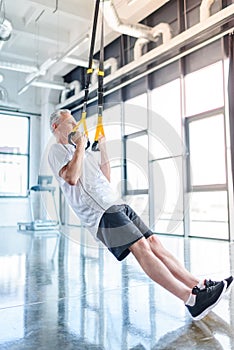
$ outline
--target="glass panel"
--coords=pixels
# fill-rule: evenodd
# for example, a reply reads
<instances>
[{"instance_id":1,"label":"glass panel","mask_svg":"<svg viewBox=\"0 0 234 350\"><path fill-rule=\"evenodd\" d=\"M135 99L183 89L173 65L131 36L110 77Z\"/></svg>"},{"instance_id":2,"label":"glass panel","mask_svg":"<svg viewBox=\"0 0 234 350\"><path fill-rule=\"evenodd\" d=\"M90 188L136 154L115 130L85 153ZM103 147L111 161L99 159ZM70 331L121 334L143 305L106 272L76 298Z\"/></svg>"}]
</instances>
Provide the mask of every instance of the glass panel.
<instances>
[{"instance_id":1,"label":"glass panel","mask_svg":"<svg viewBox=\"0 0 234 350\"><path fill-rule=\"evenodd\" d=\"M224 271L232 271L233 267L232 259L230 259L230 245L225 242L214 240L194 239L192 240L188 240L187 244L189 244L188 249L190 256L188 257L190 270L194 276L201 276L201 273L204 278L208 275L210 279L213 276L225 274ZM224 345L222 341L221 341L223 349L231 349L231 345ZM222 302L220 306L224 309L226 308L226 304ZM226 321L229 317L226 318L225 312L222 312L222 317L225 317ZM227 303L229 304L229 298L226 299ZM216 341L220 339L215 337ZM215 348L215 344L211 347ZM230 307L228 304L228 308Z\"/></svg>"},{"instance_id":2,"label":"glass panel","mask_svg":"<svg viewBox=\"0 0 234 350\"><path fill-rule=\"evenodd\" d=\"M124 198L127 204L131 206L135 212L139 215L144 222L145 224L149 226L149 198L148 194L145 194L141 195L133 195L125 196L125 198Z\"/></svg>"},{"instance_id":3,"label":"glass panel","mask_svg":"<svg viewBox=\"0 0 234 350\"><path fill-rule=\"evenodd\" d=\"M120 161L116 160L117 161L112 160L110 163L111 169L111 183L113 187L114 190L118 192L120 197L121 197L122 191L122 169L120 163Z\"/></svg>"},{"instance_id":4,"label":"glass panel","mask_svg":"<svg viewBox=\"0 0 234 350\"><path fill-rule=\"evenodd\" d=\"M151 228L154 232L162 234L171 234L183 236L184 234L184 222L182 221L164 220L158 220L152 228ZM170 227L173 227L173 231L172 231Z\"/></svg>"},{"instance_id":5,"label":"glass panel","mask_svg":"<svg viewBox=\"0 0 234 350\"><path fill-rule=\"evenodd\" d=\"M152 112L150 116L149 127L150 131L149 135L150 149L150 155L151 159L165 158L169 156L182 154L181 127L180 85L180 80L176 78L176 80L152 90L151 95L151 106Z\"/></svg>"},{"instance_id":6,"label":"glass panel","mask_svg":"<svg viewBox=\"0 0 234 350\"><path fill-rule=\"evenodd\" d=\"M227 191L217 191L215 192L198 192L192 193L191 197L190 214L190 235L194 236L225 239L228 239L228 218L227 195Z\"/></svg>"},{"instance_id":7,"label":"glass panel","mask_svg":"<svg viewBox=\"0 0 234 350\"><path fill-rule=\"evenodd\" d=\"M103 123L104 129L107 145L108 156L110 161L117 158L121 158L122 152L121 126L121 110L120 106L115 106L107 109L103 114ZM92 145L92 141L93 142L96 130L97 120L97 115L93 115L87 119L87 125L89 133L89 138Z\"/></svg>"},{"instance_id":8,"label":"glass panel","mask_svg":"<svg viewBox=\"0 0 234 350\"><path fill-rule=\"evenodd\" d=\"M215 115L217 116L202 119L189 123L190 152L191 168L191 182L193 186L198 185L225 184L226 182L225 147L223 115Z\"/></svg>"},{"instance_id":9,"label":"glass panel","mask_svg":"<svg viewBox=\"0 0 234 350\"><path fill-rule=\"evenodd\" d=\"M127 190L148 189L148 135L143 135L132 139L127 139L126 147L127 175Z\"/></svg>"},{"instance_id":10,"label":"glass panel","mask_svg":"<svg viewBox=\"0 0 234 350\"><path fill-rule=\"evenodd\" d=\"M28 118L24 117L19 117L0 115L0 152L9 153L19 153L28 154L28 143L29 123Z\"/></svg>"},{"instance_id":11,"label":"glass panel","mask_svg":"<svg viewBox=\"0 0 234 350\"><path fill-rule=\"evenodd\" d=\"M178 158L156 161L152 163L152 203L152 210L153 216L151 219L151 227L157 232L178 234L178 228L180 225L179 234L183 234L183 230L182 226L183 220L183 187L182 164L182 157L178 157Z\"/></svg>"},{"instance_id":12,"label":"glass panel","mask_svg":"<svg viewBox=\"0 0 234 350\"><path fill-rule=\"evenodd\" d=\"M222 61L216 63L189 74L185 78L185 95L186 111L186 115L189 116L220 107L224 105L223 77Z\"/></svg>"},{"instance_id":13,"label":"glass panel","mask_svg":"<svg viewBox=\"0 0 234 350\"><path fill-rule=\"evenodd\" d=\"M143 94L128 100L124 105L124 115L125 121L124 125L125 129L124 133L127 135L135 132L141 130L147 129L147 94Z\"/></svg>"},{"instance_id":14,"label":"glass panel","mask_svg":"<svg viewBox=\"0 0 234 350\"><path fill-rule=\"evenodd\" d=\"M27 169L28 165L28 157L26 156L6 155L0 154L0 196L26 196L27 194L28 173Z\"/></svg>"}]
</instances>

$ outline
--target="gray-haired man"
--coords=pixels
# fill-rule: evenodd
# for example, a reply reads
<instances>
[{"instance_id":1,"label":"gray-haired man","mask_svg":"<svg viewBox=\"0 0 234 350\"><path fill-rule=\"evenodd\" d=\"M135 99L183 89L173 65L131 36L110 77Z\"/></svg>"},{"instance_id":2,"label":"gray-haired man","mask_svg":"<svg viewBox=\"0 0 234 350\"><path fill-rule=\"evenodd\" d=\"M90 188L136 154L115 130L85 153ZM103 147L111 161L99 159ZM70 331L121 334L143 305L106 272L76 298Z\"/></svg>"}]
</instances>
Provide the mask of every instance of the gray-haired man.
<instances>
[{"instance_id":1,"label":"gray-haired man","mask_svg":"<svg viewBox=\"0 0 234 350\"><path fill-rule=\"evenodd\" d=\"M193 319L198 320L204 317L220 300L223 294L233 281L232 276L221 282L209 281L200 281L184 268L182 264L169 252L163 246L156 234L151 231L131 208L116 196L110 184L110 168L104 136L99 139L100 157L100 164L91 150L85 151L87 139L78 130L72 139L76 147L68 143L68 136L76 125L76 121L69 110L61 110L52 114L50 121L51 129L56 139L57 143L51 146L49 153L49 163L67 201L81 221L94 236L103 242L117 259L121 262L131 251L147 275L153 280L182 300L187 307Z\"/></svg>"}]
</instances>

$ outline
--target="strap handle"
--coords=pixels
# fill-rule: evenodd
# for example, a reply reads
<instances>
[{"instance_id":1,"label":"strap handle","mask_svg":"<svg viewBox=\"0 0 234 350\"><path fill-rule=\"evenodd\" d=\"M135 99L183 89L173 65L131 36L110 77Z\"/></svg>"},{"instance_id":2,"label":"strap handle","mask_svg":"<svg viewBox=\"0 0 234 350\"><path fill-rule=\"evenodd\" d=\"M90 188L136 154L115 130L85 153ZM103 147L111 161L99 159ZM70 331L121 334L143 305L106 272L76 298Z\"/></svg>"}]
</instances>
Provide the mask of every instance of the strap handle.
<instances>
[{"instance_id":1,"label":"strap handle","mask_svg":"<svg viewBox=\"0 0 234 350\"><path fill-rule=\"evenodd\" d=\"M88 136L88 131L86 123L87 109L87 104L89 96L89 89L91 80L91 76L93 72L93 56L95 44L96 34L99 10L100 0L96 0L93 23L91 40L89 56L88 68L86 72L86 76L85 91L84 101L82 111L82 115L80 120L69 135L68 136L68 142L73 145L76 146L72 140L72 138L78 129L81 124L83 124L84 132L88 140L87 144L86 149L89 147L90 143Z\"/></svg>"}]
</instances>

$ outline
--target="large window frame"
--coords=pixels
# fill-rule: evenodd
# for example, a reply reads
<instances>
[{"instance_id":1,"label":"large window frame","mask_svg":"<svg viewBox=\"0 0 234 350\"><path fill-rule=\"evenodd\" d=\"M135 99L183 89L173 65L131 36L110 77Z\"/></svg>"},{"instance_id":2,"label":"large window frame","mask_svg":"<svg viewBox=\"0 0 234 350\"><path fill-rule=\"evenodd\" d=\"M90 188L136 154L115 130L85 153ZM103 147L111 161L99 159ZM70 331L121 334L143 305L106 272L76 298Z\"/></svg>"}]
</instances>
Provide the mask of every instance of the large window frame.
<instances>
[{"instance_id":1,"label":"large window frame","mask_svg":"<svg viewBox=\"0 0 234 350\"><path fill-rule=\"evenodd\" d=\"M128 141L131 140L137 139L139 137L144 136L148 136L148 134L147 130L141 130L143 131L136 132L128 135L124 135L123 140L124 143L123 148L123 161L124 189L124 195L126 196L130 195L134 195L149 194L149 190L148 188L130 189L128 188L128 184L129 184L128 180L130 180L128 174L128 165L129 167L127 153Z\"/></svg>"},{"instance_id":2,"label":"large window frame","mask_svg":"<svg viewBox=\"0 0 234 350\"><path fill-rule=\"evenodd\" d=\"M207 191L227 190L227 171L226 169L225 183L194 185L192 184L191 165L190 139L190 125L194 122L211 118L220 115L224 116L223 117L223 122L225 125L224 114L225 112L223 107L217 109L199 114L185 119L185 126L186 144L188 149L187 160L187 165L186 172L187 170L188 187L188 191L190 192ZM224 124L224 129L225 155L224 153L225 159L225 167L227 163L226 160L227 155L226 152L226 143L225 130L225 126Z\"/></svg>"},{"instance_id":3,"label":"large window frame","mask_svg":"<svg viewBox=\"0 0 234 350\"><path fill-rule=\"evenodd\" d=\"M20 151L18 145L17 147L4 145L0 145L0 155L6 156L10 159L11 157L15 163L15 159L22 157L26 158L25 164L24 175L26 174L27 178L24 182L24 187L21 191L21 193L12 193L12 196L8 191L4 196L4 191L0 192L0 198L26 198L28 195L29 182L30 156L30 117L28 116L15 113L16 114L9 114L6 112L0 111L0 119L1 117L2 116L12 118L22 118L25 122L25 117L27 121L27 140L24 152ZM11 130L7 130L6 131L9 135L9 139L11 136Z\"/></svg>"},{"instance_id":4,"label":"large window frame","mask_svg":"<svg viewBox=\"0 0 234 350\"><path fill-rule=\"evenodd\" d=\"M177 99L180 110L181 123L181 127L178 119L178 128L179 134L183 143L186 146L182 154L176 152L171 154L176 157L182 157L182 182L184 199L183 216L183 221L184 237L190 237L190 218L187 204L190 200L190 192L205 192L208 190L210 198L210 193L224 190L228 192L229 236L230 241L230 229L233 225L231 210L230 195L232 180L230 174L230 157L227 142L225 146L226 153L225 157L226 167L226 184L208 184L204 187L193 187L191 190L191 184L188 164L188 146L186 138L188 133L186 129L188 121L192 122L193 118L205 117L220 110L224 116L225 132L225 137L228 141L230 131L227 121L227 113L228 115L226 80L224 65L227 54L225 49L227 32L220 36L202 40L202 45L194 41L194 47L189 48L180 55L173 56L172 59L167 58L162 63L155 61L155 65L144 67L148 69L144 71L140 70L132 75L129 75L129 80L118 82L116 86L108 90L108 83L106 86L107 95L111 101L112 94L118 92L118 101L122 106L121 112L124 124L122 132L122 141L123 157L122 161L123 173L123 184L125 187L122 192L122 196L149 195L149 217L151 222L152 214L152 199L150 203L151 192L150 188L153 183L152 173L151 175L152 162L162 159L157 154L152 157L151 150L152 149L151 134L150 112L154 104L152 100L152 91L156 88L160 87L177 79L179 83L178 89L179 93ZM128 186L127 151L126 152L128 142L133 141L136 136L145 130L148 132L148 162L149 188L148 193L143 193L144 189ZM132 113L130 119L128 110L125 105L132 105L148 109L144 115L144 123L137 124L138 114ZM146 106L138 105L138 98L141 99L143 94L146 94ZM160 96L157 98L164 103L169 103L171 95L169 91L168 97L160 100ZM194 79L193 72L196 76L194 89L189 88ZM175 122L175 116L173 113L171 120ZM180 14L183 20L184 15L182 10ZM218 73L219 80L214 73ZM76 105L73 110L78 110ZM165 112L165 118L167 118L167 112ZM95 99L91 99L93 104ZM203 103L199 103L202 99Z\"/></svg>"},{"instance_id":5,"label":"large window frame","mask_svg":"<svg viewBox=\"0 0 234 350\"><path fill-rule=\"evenodd\" d=\"M197 195L208 193L206 198L209 203L208 197L216 196L220 193L219 197L226 193L226 199L227 203L226 214L214 216L214 207L219 205L216 201L213 208L206 207L207 212L205 216L203 215L189 212L189 237L196 237L213 239L228 240L230 241L230 222L228 202L228 180L227 157L227 146L225 126L225 106L185 118L185 133L187 149L188 149L186 167L187 189L191 196L191 197L195 199ZM190 133L191 125L196 122L209 120L210 118L219 116L222 118L223 124L224 158L224 162L225 172L224 181L213 183L209 183L197 184L192 182L191 152L192 152L190 143ZM203 234L204 229L207 233L208 228L212 230L207 236ZM198 234L194 235L193 230L201 232ZM226 208L221 206L222 210Z\"/></svg>"}]
</instances>

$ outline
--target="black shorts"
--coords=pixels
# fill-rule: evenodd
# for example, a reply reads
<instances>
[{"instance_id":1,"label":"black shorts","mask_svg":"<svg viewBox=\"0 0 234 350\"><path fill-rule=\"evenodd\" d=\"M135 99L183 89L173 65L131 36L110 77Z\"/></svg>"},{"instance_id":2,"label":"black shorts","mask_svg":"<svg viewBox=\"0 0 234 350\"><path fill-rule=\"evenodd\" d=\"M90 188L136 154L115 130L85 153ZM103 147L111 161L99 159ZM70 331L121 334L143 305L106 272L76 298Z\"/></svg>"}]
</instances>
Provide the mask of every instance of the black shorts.
<instances>
[{"instance_id":1,"label":"black shorts","mask_svg":"<svg viewBox=\"0 0 234 350\"><path fill-rule=\"evenodd\" d=\"M144 237L147 238L154 234L144 223L141 219L133 210L130 206L124 204L122 205L115 205L110 207L103 215L100 221L98 230L97 234L97 238L101 240L119 261L123 260L130 252L129 247L138 240Z\"/></svg>"}]
</instances>

